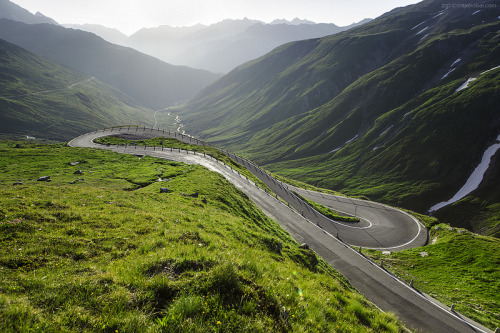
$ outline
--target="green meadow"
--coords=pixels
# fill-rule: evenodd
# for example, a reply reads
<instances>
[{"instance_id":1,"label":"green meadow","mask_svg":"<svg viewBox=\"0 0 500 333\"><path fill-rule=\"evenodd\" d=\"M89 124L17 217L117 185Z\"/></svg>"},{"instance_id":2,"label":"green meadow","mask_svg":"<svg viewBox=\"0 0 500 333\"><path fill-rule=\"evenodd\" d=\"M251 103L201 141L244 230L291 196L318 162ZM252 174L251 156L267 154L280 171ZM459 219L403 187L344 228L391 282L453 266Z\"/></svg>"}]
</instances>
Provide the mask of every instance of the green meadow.
<instances>
[{"instance_id":1,"label":"green meadow","mask_svg":"<svg viewBox=\"0 0 500 333\"><path fill-rule=\"evenodd\" d=\"M476 321L493 330L500 325L500 242L497 238L475 234L464 229L451 227L445 224L437 224L430 229L430 244L424 247L406 250L399 252L393 252L388 256L378 251L368 250L362 250L365 254L378 263L383 260L385 268L397 275L408 283L413 279L413 284L418 290L431 296L450 307L454 304L456 311Z\"/></svg>"},{"instance_id":2,"label":"green meadow","mask_svg":"<svg viewBox=\"0 0 500 333\"><path fill-rule=\"evenodd\" d=\"M4 332L236 332L400 332L406 330L392 314L381 312L354 290L345 279L311 250L302 249L278 224L267 217L242 193L218 174L199 166L97 150L66 147L60 144L45 145L25 142L1 141L0 147L0 330ZM42 176L50 177L50 181L37 181ZM167 188L169 193L160 193L160 188ZM22 148L14 148L19 142Z\"/></svg>"}]
</instances>

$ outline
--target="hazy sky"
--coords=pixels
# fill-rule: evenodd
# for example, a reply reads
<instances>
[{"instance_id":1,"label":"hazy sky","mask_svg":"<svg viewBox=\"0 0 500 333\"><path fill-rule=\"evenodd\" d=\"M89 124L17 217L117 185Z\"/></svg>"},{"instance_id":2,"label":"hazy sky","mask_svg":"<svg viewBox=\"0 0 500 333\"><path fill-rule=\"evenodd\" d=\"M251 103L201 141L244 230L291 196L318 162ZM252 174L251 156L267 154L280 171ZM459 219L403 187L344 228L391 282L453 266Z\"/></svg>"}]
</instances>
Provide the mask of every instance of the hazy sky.
<instances>
[{"instance_id":1,"label":"hazy sky","mask_svg":"<svg viewBox=\"0 0 500 333\"><path fill-rule=\"evenodd\" d=\"M286 19L290 20L296 17L313 21L319 23L334 23L341 26L350 24L366 18L374 18L396 7L403 6L419 2L418 0L250 0L10 0L33 13L39 11L63 24L68 23L82 24L87 23L100 24L106 26L116 28L127 34L131 34L143 27L153 27L161 25L180 26L189 26L197 23L212 24L228 18L233 19L240 19L245 17L269 22L275 19Z\"/></svg>"}]
</instances>

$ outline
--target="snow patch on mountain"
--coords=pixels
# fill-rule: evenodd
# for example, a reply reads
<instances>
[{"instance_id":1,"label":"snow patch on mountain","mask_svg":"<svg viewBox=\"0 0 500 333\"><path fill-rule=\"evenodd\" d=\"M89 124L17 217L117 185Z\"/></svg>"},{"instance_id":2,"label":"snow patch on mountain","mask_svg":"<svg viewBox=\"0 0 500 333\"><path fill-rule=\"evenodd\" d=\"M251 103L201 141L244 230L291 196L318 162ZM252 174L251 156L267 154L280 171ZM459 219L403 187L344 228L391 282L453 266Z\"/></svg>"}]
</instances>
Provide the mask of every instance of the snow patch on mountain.
<instances>
[{"instance_id":1,"label":"snow patch on mountain","mask_svg":"<svg viewBox=\"0 0 500 333\"><path fill-rule=\"evenodd\" d=\"M348 144L353 141L357 139L358 137L358 135L356 135L356 136L349 140L344 143L347 144Z\"/></svg>"},{"instance_id":2,"label":"snow patch on mountain","mask_svg":"<svg viewBox=\"0 0 500 333\"><path fill-rule=\"evenodd\" d=\"M462 90L468 88L469 84L473 81L479 78L477 77L474 77L470 78L458 88L455 91L457 92ZM484 74L497 69L500 68L500 66L496 66L479 74L479 76L483 75Z\"/></svg>"},{"instance_id":3,"label":"snow patch on mountain","mask_svg":"<svg viewBox=\"0 0 500 333\"><path fill-rule=\"evenodd\" d=\"M494 67L488 70L481 73L480 75L481 75L494 70L500 68L500 66L495 66L497 67Z\"/></svg>"},{"instance_id":4,"label":"snow patch on mountain","mask_svg":"<svg viewBox=\"0 0 500 333\"><path fill-rule=\"evenodd\" d=\"M468 88L469 84L478 78L470 78L458 88L454 91L457 92L463 90L467 88Z\"/></svg>"},{"instance_id":5,"label":"snow patch on mountain","mask_svg":"<svg viewBox=\"0 0 500 333\"><path fill-rule=\"evenodd\" d=\"M415 34L418 35L420 34L429 28L427 27L424 28Z\"/></svg>"},{"instance_id":6,"label":"snow patch on mountain","mask_svg":"<svg viewBox=\"0 0 500 333\"><path fill-rule=\"evenodd\" d=\"M446 74L441 77L441 80L445 79L451 72L452 72L457 68L453 68L446 73Z\"/></svg>"},{"instance_id":7,"label":"snow patch on mountain","mask_svg":"<svg viewBox=\"0 0 500 333\"><path fill-rule=\"evenodd\" d=\"M424 39L429 36L429 34L425 34L419 41L419 42L423 40Z\"/></svg>"},{"instance_id":8,"label":"snow patch on mountain","mask_svg":"<svg viewBox=\"0 0 500 333\"><path fill-rule=\"evenodd\" d=\"M426 22L427 20L424 21L416 25L412 28L410 29L413 30L415 29Z\"/></svg>"},{"instance_id":9,"label":"snow patch on mountain","mask_svg":"<svg viewBox=\"0 0 500 333\"><path fill-rule=\"evenodd\" d=\"M455 67L453 66L455 65L462 60L460 59L462 58L459 58L453 62L451 66L451 67Z\"/></svg>"},{"instance_id":10,"label":"snow patch on mountain","mask_svg":"<svg viewBox=\"0 0 500 333\"><path fill-rule=\"evenodd\" d=\"M389 128L388 128L383 132L378 136L381 137L390 130L393 126L392 124Z\"/></svg>"},{"instance_id":11,"label":"snow patch on mountain","mask_svg":"<svg viewBox=\"0 0 500 333\"><path fill-rule=\"evenodd\" d=\"M496 143L490 146L485 152L479 165L475 169L472 173L469 178L464 185L450 200L439 203L433 206L429 210L429 212L433 212L453 203L463 198L473 191L476 190L482 181L485 173L488 169L491 161L491 159L500 148L500 135L496 138Z\"/></svg>"},{"instance_id":12,"label":"snow patch on mountain","mask_svg":"<svg viewBox=\"0 0 500 333\"><path fill-rule=\"evenodd\" d=\"M446 10L446 9L440 12L436 15L432 17L433 19L438 17L443 14Z\"/></svg>"}]
</instances>

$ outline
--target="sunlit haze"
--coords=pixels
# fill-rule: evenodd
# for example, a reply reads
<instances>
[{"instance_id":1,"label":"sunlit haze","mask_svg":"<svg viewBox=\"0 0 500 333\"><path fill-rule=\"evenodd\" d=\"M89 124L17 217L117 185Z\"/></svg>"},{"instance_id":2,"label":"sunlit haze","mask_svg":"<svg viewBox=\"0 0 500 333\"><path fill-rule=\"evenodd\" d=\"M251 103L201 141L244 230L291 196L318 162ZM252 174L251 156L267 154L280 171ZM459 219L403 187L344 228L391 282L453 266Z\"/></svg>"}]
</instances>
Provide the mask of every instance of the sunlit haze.
<instances>
[{"instance_id":1,"label":"sunlit haze","mask_svg":"<svg viewBox=\"0 0 500 333\"><path fill-rule=\"evenodd\" d=\"M415 0L361 0L355 1L347 0L201 0L71 0L13 0L13 2L34 13L38 11L62 24L98 24L118 29L124 33L131 34L144 27L153 27L161 25L180 26L190 26L198 23L207 24L215 23L225 19L236 19L249 18L268 22L278 19L284 19L291 20L296 17L320 23L334 23L340 26L348 25L366 18L374 18L394 8L420 2Z\"/></svg>"}]
</instances>

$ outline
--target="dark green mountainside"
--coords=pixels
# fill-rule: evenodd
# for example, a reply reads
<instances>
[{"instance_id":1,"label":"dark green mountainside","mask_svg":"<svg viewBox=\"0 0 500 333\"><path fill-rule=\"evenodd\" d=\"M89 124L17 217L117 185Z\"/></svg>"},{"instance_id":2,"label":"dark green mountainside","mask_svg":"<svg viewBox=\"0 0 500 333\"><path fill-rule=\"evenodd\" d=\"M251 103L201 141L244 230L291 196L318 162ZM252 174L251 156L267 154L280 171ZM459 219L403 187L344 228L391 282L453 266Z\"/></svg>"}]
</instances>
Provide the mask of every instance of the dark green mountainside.
<instances>
[{"instance_id":1,"label":"dark green mountainside","mask_svg":"<svg viewBox=\"0 0 500 333\"><path fill-rule=\"evenodd\" d=\"M0 39L0 134L19 134L58 140L67 140L85 132L108 126L119 124L153 124L152 111L122 93L92 77L61 66L53 63L21 48Z\"/></svg>"},{"instance_id":2,"label":"dark green mountainside","mask_svg":"<svg viewBox=\"0 0 500 333\"><path fill-rule=\"evenodd\" d=\"M424 1L416 5L396 9L358 28L324 38L287 44L252 62L242 65L203 91L182 109L183 121L191 133L244 155L278 173L306 181L316 185L359 195L424 212L437 203L451 198L465 182L479 162L485 150L495 142L500 132L500 68L494 68L500 65L500 2L472 1L469 7L447 7L437 1ZM456 219L451 214L437 213L443 220L483 232L491 231L500 221L494 204L500 202L498 191L481 191L486 181L478 189L474 207L448 207L442 211L452 210L463 217L466 212L476 219ZM488 183L499 184L499 179L494 171L488 178ZM458 90L469 78L477 78L464 89Z\"/></svg>"},{"instance_id":3,"label":"dark green mountainside","mask_svg":"<svg viewBox=\"0 0 500 333\"><path fill-rule=\"evenodd\" d=\"M203 88L220 77L220 75L205 71L182 66L174 66L132 49L112 44L91 33L61 27L49 24L40 24L30 25L0 18L0 38L4 39L39 55L63 65L96 77L102 81L115 87L150 108L157 109L174 105L179 102L191 98Z\"/></svg>"}]
</instances>

